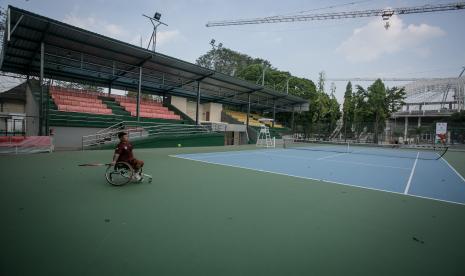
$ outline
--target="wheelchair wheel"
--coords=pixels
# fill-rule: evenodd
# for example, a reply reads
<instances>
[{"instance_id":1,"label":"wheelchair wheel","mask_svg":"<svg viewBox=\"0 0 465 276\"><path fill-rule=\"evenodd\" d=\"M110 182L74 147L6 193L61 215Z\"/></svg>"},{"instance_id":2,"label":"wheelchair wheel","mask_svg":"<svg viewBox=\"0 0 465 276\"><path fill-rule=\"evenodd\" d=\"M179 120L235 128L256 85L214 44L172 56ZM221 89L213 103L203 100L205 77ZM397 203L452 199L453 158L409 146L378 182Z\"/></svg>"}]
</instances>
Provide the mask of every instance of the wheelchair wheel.
<instances>
[{"instance_id":1,"label":"wheelchair wheel","mask_svg":"<svg viewBox=\"0 0 465 276\"><path fill-rule=\"evenodd\" d=\"M115 186L120 186L124 185L132 180L134 175L134 171L133 169L128 163L124 162L118 162L113 166L108 166L105 176L108 183Z\"/></svg>"}]
</instances>

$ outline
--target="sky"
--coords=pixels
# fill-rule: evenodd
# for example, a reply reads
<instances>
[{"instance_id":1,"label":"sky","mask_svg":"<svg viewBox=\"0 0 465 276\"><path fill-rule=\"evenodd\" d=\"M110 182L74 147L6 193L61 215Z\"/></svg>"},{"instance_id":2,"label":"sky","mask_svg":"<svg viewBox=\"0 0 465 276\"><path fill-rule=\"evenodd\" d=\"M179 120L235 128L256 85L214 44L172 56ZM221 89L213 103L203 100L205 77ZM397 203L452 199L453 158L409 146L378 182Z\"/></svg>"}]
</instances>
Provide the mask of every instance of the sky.
<instances>
[{"instance_id":1,"label":"sky","mask_svg":"<svg viewBox=\"0 0 465 276\"><path fill-rule=\"evenodd\" d=\"M324 71L328 78L382 77L456 77L465 65L465 31L465 10L393 16L390 21L391 27L385 31L382 19L376 17L321 21L218 27L206 28L206 22L216 20L252 18L280 15L298 15L304 13L320 13L417 6L428 4L443 4L455 1L381 0L335 0L323 1L289 0L285 1L205 0L65 0L0 0L0 7L11 5L136 45L146 46L152 30L150 22L142 14L153 15L156 11L162 14L161 20L169 26L160 26L157 41L157 51L195 64L197 58L212 48L209 43L212 38L231 49L255 57L267 59L277 69L287 71L296 76L308 78L316 82L319 71ZM346 82L336 82L336 96L341 104ZM330 91L330 81L326 81L326 91ZM387 83L391 86L402 83ZM358 83L366 86L371 83Z\"/></svg>"}]
</instances>

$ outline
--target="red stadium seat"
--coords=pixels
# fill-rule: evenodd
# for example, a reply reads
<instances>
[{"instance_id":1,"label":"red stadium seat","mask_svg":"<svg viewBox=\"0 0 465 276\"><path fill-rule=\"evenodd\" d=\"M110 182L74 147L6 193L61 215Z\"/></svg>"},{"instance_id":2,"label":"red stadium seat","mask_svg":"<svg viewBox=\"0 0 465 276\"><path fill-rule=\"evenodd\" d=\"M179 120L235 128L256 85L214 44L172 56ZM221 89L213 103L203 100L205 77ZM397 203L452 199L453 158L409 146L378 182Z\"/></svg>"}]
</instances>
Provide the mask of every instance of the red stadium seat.
<instances>
[{"instance_id":1,"label":"red stadium seat","mask_svg":"<svg viewBox=\"0 0 465 276\"><path fill-rule=\"evenodd\" d=\"M23 136L13 136L10 138L12 143L17 143L21 142L26 138Z\"/></svg>"}]
</instances>

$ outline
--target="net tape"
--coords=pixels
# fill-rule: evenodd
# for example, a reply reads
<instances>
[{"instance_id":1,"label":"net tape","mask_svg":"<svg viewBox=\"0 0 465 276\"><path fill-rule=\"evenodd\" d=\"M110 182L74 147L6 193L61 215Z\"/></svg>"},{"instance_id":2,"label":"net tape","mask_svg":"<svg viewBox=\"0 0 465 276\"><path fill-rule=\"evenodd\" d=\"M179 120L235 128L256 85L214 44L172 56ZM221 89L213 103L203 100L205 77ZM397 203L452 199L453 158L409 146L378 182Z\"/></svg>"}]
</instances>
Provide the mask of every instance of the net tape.
<instances>
[{"instance_id":1,"label":"net tape","mask_svg":"<svg viewBox=\"0 0 465 276\"><path fill-rule=\"evenodd\" d=\"M439 160L447 151L448 147L441 145L413 145L391 144L355 143L357 142L339 142L331 141L311 140L301 139L285 138L283 141L283 147L287 149L333 152L337 153L358 154L404 158L431 160Z\"/></svg>"}]
</instances>

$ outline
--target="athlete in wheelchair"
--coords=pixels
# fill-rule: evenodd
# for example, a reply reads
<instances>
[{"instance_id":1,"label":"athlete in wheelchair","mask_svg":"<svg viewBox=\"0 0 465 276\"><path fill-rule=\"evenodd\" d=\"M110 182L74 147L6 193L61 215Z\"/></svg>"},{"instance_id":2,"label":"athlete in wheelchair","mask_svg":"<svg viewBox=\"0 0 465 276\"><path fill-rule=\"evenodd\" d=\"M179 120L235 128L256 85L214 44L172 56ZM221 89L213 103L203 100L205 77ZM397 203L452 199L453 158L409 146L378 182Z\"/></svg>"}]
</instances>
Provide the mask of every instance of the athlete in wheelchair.
<instances>
[{"instance_id":1,"label":"athlete in wheelchair","mask_svg":"<svg viewBox=\"0 0 465 276\"><path fill-rule=\"evenodd\" d=\"M143 182L144 176L149 177L149 182L151 182L152 178L151 176L142 173L142 167L144 166L144 162L135 158L132 151L133 147L131 143L129 143L128 134L125 132L121 132L117 134L120 142L117 146L112 160L107 169L106 178L109 183L113 185L123 185L131 181Z\"/></svg>"}]
</instances>

